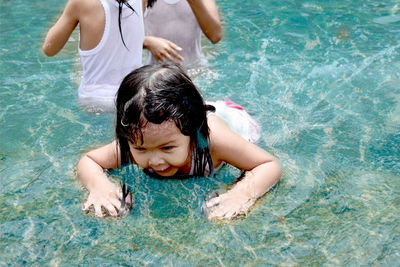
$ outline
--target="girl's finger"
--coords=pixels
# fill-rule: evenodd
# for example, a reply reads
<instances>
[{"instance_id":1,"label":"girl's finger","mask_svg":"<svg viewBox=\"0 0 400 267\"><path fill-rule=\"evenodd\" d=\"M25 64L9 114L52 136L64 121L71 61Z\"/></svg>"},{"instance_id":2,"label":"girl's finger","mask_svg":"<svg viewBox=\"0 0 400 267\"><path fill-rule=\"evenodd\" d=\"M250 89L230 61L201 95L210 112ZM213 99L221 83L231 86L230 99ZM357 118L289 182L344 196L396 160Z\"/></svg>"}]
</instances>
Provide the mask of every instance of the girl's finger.
<instances>
[{"instance_id":1,"label":"girl's finger","mask_svg":"<svg viewBox=\"0 0 400 267\"><path fill-rule=\"evenodd\" d=\"M184 60L184 58L178 53L177 53L175 49L172 49L168 51L170 55L180 62L183 62Z\"/></svg>"},{"instance_id":2,"label":"girl's finger","mask_svg":"<svg viewBox=\"0 0 400 267\"><path fill-rule=\"evenodd\" d=\"M218 207L212 211L209 216L208 219L210 219L223 218L226 212L223 207Z\"/></svg>"},{"instance_id":3,"label":"girl's finger","mask_svg":"<svg viewBox=\"0 0 400 267\"><path fill-rule=\"evenodd\" d=\"M159 57L161 62L166 62L164 61L169 60L169 56L167 51L161 51Z\"/></svg>"},{"instance_id":4,"label":"girl's finger","mask_svg":"<svg viewBox=\"0 0 400 267\"><path fill-rule=\"evenodd\" d=\"M111 199L109 199L109 200L113 207L117 210L119 210L121 206L121 202L120 200L113 198ZM120 197L121 201L122 200L122 194Z\"/></svg>"},{"instance_id":5,"label":"girl's finger","mask_svg":"<svg viewBox=\"0 0 400 267\"><path fill-rule=\"evenodd\" d=\"M181 64L181 62L180 62L175 58L172 56L170 55L172 54L166 53L165 55L166 59L176 64Z\"/></svg>"},{"instance_id":6,"label":"girl's finger","mask_svg":"<svg viewBox=\"0 0 400 267\"><path fill-rule=\"evenodd\" d=\"M210 220L215 219L222 219L224 218L224 214L226 214L221 211L217 211L219 212L215 212L210 215L208 219Z\"/></svg>"},{"instance_id":7,"label":"girl's finger","mask_svg":"<svg viewBox=\"0 0 400 267\"><path fill-rule=\"evenodd\" d=\"M182 48L177 45L174 43L169 41L169 45L175 50L178 51L182 51Z\"/></svg>"},{"instance_id":8,"label":"girl's finger","mask_svg":"<svg viewBox=\"0 0 400 267\"><path fill-rule=\"evenodd\" d=\"M228 219L234 219L232 218L236 217L236 212L231 210L232 211L227 211L229 212L225 213L223 218Z\"/></svg>"},{"instance_id":9,"label":"girl's finger","mask_svg":"<svg viewBox=\"0 0 400 267\"><path fill-rule=\"evenodd\" d=\"M84 203L83 210L84 211L89 211L91 205L93 205L93 203L92 203L88 200Z\"/></svg>"},{"instance_id":10,"label":"girl's finger","mask_svg":"<svg viewBox=\"0 0 400 267\"><path fill-rule=\"evenodd\" d=\"M159 62L163 62L163 59L161 53L160 54L154 55L155 59Z\"/></svg>"},{"instance_id":11,"label":"girl's finger","mask_svg":"<svg viewBox=\"0 0 400 267\"><path fill-rule=\"evenodd\" d=\"M209 200L206 202L206 206L207 208L211 208L211 207L219 205L220 197L217 197L213 198Z\"/></svg>"},{"instance_id":12,"label":"girl's finger","mask_svg":"<svg viewBox=\"0 0 400 267\"><path fill-rule=\"evenodd\" d=\"M117 216L117 212L115 207L110 203L111 204L109 204L103 207L108 211L106 212L110 213L108 214L112 216Z\"/></svg>"},{"instance_id":13,"label":"girl's finger","mask_svg":"<svg viewBox=\"0 0 400 267\"><path fill-rule=\"evenodd\" d=\"M100 218L104 216L103 215L102 210L100 205L93 205L94 207L95 212L95 216L100 217Z\"/></svg>"}]
</instances>

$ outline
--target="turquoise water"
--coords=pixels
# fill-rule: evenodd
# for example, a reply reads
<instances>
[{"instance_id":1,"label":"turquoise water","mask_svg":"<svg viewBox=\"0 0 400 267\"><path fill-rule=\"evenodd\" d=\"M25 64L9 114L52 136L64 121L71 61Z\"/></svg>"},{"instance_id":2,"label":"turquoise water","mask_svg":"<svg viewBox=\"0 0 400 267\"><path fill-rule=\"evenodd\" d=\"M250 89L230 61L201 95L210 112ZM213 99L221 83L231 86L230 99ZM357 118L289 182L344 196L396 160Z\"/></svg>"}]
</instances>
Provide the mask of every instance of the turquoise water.
<instances>
[{"instance_id":1,"label":"turquoise water","mask_svg":"<svg viewBox=\"0 0 400 267\"><path fill-rule=\"evenodd\" d=\"M259 201L248 216L225 224L209 222L202 216L201 207L208 194L234 181L239 172L230 167L223 169L215 179L199 178L163 181L147 177L139 172L129 175L129 170L123 169L109 173L115 180L126 179L135 187L135 206L132 214L120 219L99 219L80 211L87 194L76 181L75 166L82 153L113 139L113 116L109 114L90 114L80 109L77 103L76 90L79 74L76 32L61 54L53 58L45 58L39 50L45 33L67 1L3 1L0 7L0 265L77 265L222 266L309 265L316 266L359 265L400 266L400 5L399 1L357 0L320 1L224 0L218 2L224 26L224 39L216 46L204 43L211 69L196 76L195 81L207 99L214 100L227 96L246 107L263 125L263 135L261 145L281 160L284 171L281 181L274 189Z\"/></svg>"}]
</instances>

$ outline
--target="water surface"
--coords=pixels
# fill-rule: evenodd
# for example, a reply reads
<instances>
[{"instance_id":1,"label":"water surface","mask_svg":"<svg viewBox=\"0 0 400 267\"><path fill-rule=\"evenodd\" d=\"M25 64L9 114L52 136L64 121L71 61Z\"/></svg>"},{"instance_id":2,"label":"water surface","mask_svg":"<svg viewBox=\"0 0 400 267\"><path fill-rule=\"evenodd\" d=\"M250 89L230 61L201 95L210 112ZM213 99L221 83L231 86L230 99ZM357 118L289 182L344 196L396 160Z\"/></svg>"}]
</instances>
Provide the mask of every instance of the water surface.
<instances>
[{"instance_id":1,"label":"water surface","mask_svg":"<svg viewBox=\"0 0 400 267\"><path fill-rule=\"evenodd\" d=\"M204 42L210 70L203 72L194 79L206 99L217 100L227 96L246 107L263 125L261 146L280 158L284 171L281 182L259 201L248 216L229 223L215 223L206 221L200 209L207 195L233 182L240 172L227 166L213 179L199 178L166 181L150 178L136 170L131 174L127 168L109 173L116 182L124 178L135 187L135 207L131 214L121 219L99 219L80 211L87 194L76 181L75 165L84 152L111 141L113 137L113 114L89 114L78 107L76 87L79 82L79 60L76 50L78 34L74 34L62 52L54 58L43 57L40 49L45 33L65 5L65 1L3 1L0 5L0 265L135 265L166 266L218 265L222 266L309 265L363 265L396 266L400 265L400 179L400 7L398 1L359 0L349 1L279 1L265 0L233 1L223 0L217 1L223 21L224 38L217 46Z\"/></svg>"}]
</instances>

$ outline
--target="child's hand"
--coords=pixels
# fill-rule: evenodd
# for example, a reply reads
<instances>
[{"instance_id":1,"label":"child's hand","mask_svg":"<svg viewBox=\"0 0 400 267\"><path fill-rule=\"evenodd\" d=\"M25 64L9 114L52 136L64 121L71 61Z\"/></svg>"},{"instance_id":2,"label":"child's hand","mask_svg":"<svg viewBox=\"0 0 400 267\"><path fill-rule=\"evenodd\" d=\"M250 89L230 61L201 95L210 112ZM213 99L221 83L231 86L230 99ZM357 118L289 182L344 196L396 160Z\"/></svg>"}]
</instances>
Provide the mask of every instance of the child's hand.
<instances>
[{"instance_id":1,"label":"child's hand","mask_svg":"<svg viewBox=\"0 0 400 267\"><path fill-rule=\"evenodd\" d=\"M254 185L251 172L247 172L245 178L236 184L234 188L218 196L211 199L206 202L206 207L208 208L208 212L207 217L209 220L214 219L232 219L240 215L246 214L249 209L255 202L257 198L255 195Z\"/></svg>"},{"instance_id":2,"label":"child's hand","mask_svg":"<svg viewBox=\"0 0 400 267\"><path fill-rule=\"evenodd\" d=\"M108 181L102 185L98 185L95 189L90 192L88 199L85 203L83 209L87 213L92 205L94 209L95 215L99 217L103 217L103 212L102 208L104 208L107 213L112 216L117 216L121 205L122 194L121 190L119 186L109 181ZM126 201L128 202L131 200L127 198Z\"/></svg>"},{"instance_id":3,"label":"child's hand","mask_svg":"<svg viewBox=\"0 0 400 267\"><path fill-rule=\"evenodd\" d=\"M207 209L208 207L208 212L207 217L209 220L214 219L232 219L240 215L246 214L249 208L254 204L255 200L254 198L249 198L249 197L238 192L233 190L231 190L217 197L210 199L206 204Z\"/></svg>"},{"instance_id":4,"label":"child's hand","mask_svg":"<svg viewBox=\"0 0 400 267\"><path fill-rule=\"evenodd\" d=\"M145 39L144 43L144 47L148 49L152 54L155 59L159 62L170 61L179 65L181 65L184 60L184 59L179 53L183 49L174 43L168 40L158 37L150 36L146 36Z\"/></svg>"}]
</instances>

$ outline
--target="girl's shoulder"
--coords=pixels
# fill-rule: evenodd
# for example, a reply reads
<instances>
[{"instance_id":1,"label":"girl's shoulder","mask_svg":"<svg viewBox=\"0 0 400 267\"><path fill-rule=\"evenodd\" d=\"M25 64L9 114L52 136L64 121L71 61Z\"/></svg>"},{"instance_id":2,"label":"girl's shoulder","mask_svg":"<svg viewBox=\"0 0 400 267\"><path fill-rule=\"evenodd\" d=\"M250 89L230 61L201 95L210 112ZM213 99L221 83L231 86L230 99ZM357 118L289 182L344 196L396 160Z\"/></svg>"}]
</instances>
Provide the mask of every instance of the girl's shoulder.
<instances>
[{"instance_id":1,"label":"girl's shoulder","mask_svg":"<svg viewBox=\"0 0 400 267\"><path fill-rule=\"evenodd\" d=\"M235 139L236 135L222 119L218 116L212 113L207 116L207 121L209 128L211 153L218 154L217 152L230 144L232 139Z\"/></svg>"},{"instance_id":2,"label":"girl's shoulder","mask_svg":"<svg viewBox=\"0 0 400 267\"><path fill-rule=\"evenodd\" d=\"M207 114L207 122L210 130L210 134L213 133L215 134L221 130L220 128L228 127L229 128L225 122L218 116L214 113L211 113Z\"/></svg>"},{"instance_id":3,"label":"girl's shoulder","mask_svg":"<svg viewBox=\"0 0 400 267\"><path fill-rule=\"evenodd\" d=\"M100 0L69 0L67 5L75 12L84 13L97 10L98 8L102 8L102 4L101 4Z\"/></svg>"},{"instance_id":4,"label":"girl's shoulder","mask_svg":"<svg viewBox=\"0 0 400 267\"><path fill-rule=\"evenodd\" d=\"M254 168L256 165L269 157L264 150L260 148L256 145L250 142L237 133L230 129L230 128L222 119L215 115L209 115L207 119L209 127L210 137L210 150L215 166L222 162L228 163L242 170L248 170Z\"/></svg>"}]
</instances>

